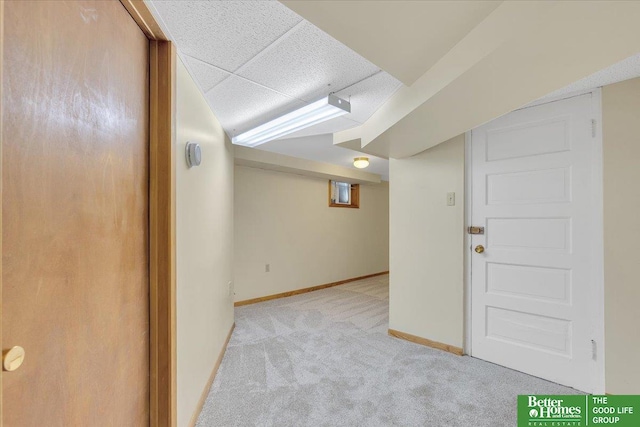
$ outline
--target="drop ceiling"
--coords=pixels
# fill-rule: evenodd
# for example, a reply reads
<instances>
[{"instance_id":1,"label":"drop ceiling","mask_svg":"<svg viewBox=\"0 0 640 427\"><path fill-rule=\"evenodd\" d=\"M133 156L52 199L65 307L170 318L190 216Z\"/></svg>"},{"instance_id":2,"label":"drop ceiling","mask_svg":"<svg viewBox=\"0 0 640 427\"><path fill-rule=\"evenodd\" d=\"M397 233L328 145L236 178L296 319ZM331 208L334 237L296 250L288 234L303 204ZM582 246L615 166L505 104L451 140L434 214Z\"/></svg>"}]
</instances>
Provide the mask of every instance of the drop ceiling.
<instances>
[{"instance_id":1,"label":"drop ceiling","mask_svg":"<svg viewBox=\"0 0 640 427\"><path fill-rule=\"evenodd\" d=\"M567 92L635 76L638 59L630 59L615 68L589 76L640 51L637 21L640 16L640 2L567 2L417 1L175 1L151 0L147 1L166 34L174 41L182 58L220 122L231 137L333 92L351 101L352 113L287 136L300 143L299 137L333 134L334 147L327 144L323 138L312 138L303 153L291 142L273 143L262 148L290 155L307 156L314 152L314 161L337 157L337 150L350 148L382 157L407 157L508 112L583 77L591 76L562 90Z\"/></svg>"},{"instance_id":2,"label":"drop ceiling","mask_svg":"<svg viewBox=\"0 0 640 427\"><path fill-rule=\"evenodd\" d=\"M331 133L355 127L363 123L402 86L401 82L313 25L277 1L172 1L155 0L147 3L172 41L177 45L180 56L227 133L231 137L316 100L332 92L351 101L352 113L287 136L289 138ZM332 150L344 150L334 146Z\"/></svg>"}]
</instances>

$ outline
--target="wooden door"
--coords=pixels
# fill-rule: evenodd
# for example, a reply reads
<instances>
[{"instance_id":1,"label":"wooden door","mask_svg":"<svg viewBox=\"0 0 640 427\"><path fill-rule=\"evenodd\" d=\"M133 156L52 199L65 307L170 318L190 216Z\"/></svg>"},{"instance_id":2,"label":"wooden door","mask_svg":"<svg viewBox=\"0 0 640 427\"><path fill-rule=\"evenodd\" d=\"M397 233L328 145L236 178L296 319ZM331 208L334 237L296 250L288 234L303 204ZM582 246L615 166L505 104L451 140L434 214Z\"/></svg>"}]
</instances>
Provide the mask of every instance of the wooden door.
<instances>
[{"instance_id":1,"label":"wooden door","mask_svg":"<svg viewBox=\"0 0 640 427\"><path fill-rule=\"evenodd\" d=\"M602 301L598 299L598 273L603 261L597 254L603 224L596 219L602 195L599 191L601 178L596 172L596 164L600 161L597 136L591 123L599 114L599 102L591 93L571 98L518 110L482 126L472 131L472 225L485 227L485 234L472 236L472 247L485 246L484 253L472 252L472 355L508 367L588 392L603 393L603 362L597 350L603 328Z\"/></svg>"},{"instance_id":2,"label":"wooden door","mask_svg":"<svg viewBox=\"0 0 640 427\"><path fill-rule=\"evenodd\" d=\"M7 1L4 5L2 168L2 349L18 345L26 349L25 363L15 372L3 372L2 397L4 427L55 426L141 426L149 424L149 358L148 103L149 93L148 40L119 1Z\"/></svg>"}]
</instances>

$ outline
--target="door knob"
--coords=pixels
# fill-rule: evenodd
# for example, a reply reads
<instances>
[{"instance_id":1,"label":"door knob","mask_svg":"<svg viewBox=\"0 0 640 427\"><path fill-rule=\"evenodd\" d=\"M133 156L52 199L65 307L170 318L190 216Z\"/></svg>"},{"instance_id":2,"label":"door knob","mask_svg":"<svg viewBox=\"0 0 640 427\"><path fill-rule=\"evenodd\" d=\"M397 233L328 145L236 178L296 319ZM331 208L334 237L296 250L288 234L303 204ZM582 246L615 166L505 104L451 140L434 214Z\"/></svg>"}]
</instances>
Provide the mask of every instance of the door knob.
<instances>
[{"instance_id":1,"label":"door knob","mask_svg":"<svg viewBox=\"0 0 640 427\"><path fill-rule=\"evenodd\" d=\"M477 245L474 250L475 250L476 253L480 254L484 252L485 250L484 246L480 245Z\"/></svg>"},{"instance_id":2,"label":"door knob","mask_svg":"<svg viewBox=\"0 0 640 427\"><path fill-rule=\"evenodd\" d=\"M10 349L3 352L3 370L8 371L14 371L18 369L22 364L24 360L25 356L25 351L21 346L15 346Z\"/></svg>"}]
</instances>

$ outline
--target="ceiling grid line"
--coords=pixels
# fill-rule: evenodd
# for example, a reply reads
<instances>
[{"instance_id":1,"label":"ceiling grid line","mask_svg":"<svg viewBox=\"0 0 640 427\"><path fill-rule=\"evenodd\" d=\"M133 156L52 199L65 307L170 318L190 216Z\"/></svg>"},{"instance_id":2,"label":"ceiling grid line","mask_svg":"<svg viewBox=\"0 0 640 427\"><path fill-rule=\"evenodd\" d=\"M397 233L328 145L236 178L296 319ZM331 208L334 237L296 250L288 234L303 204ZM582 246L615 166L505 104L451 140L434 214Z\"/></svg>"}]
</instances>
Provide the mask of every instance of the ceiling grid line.
<instances>
[{"instance_id":1,"label":"ceiling grid line","mask_svg":"<svg viewBox=\"0 0 640 427\"><path fill-rule=\"evenodd\" d=\"M218 86L224 82L229 77L233 76L266 89L276 93L283 96L287 97L293 100L297 100L301 102L305 102L305 101L294 97L285 93L283 93L277 90L244 77L240 75L235 74L234 72L230 72L219 67L202 60L186 54L182 55L186 57L199 62L223 72L228 74L227 78L222 80L214 86L206 91L202 92L205 96L212 91Z\"/></svg>"},{"instance_id":2,"label":"ceiling grid line","mask_svg":"<svg viewBox=\"0 0 640 427\"><path fill-rule=\"evenodd\" d=\"M200 88L204 96L205 94L220 84L228 79L229 77L234 75L233 73L220 67L214 65L195 57L187 54L179 53L179 55L185 59L189 59L200 63L213 68L228 75L221 80L212 87L206 90L201 86ZM184 63L188 70L190 75L197 81L195 77L195 73L191 69L189 62L185 60Z\"/></svg>"},{"instance_id":3,"label":"ceiling grid line","mask_svg":"<svg viewBox=\"0 0 640 427\"><path fill-rule=\"evenodd\" d=\"M281 43L302 28L306 22L303 18L301 20L271 43L248 60L243 64L238 67L233 73L233 74L237 75L259 59L263 57Z\"/></svg>"}]
</instances>

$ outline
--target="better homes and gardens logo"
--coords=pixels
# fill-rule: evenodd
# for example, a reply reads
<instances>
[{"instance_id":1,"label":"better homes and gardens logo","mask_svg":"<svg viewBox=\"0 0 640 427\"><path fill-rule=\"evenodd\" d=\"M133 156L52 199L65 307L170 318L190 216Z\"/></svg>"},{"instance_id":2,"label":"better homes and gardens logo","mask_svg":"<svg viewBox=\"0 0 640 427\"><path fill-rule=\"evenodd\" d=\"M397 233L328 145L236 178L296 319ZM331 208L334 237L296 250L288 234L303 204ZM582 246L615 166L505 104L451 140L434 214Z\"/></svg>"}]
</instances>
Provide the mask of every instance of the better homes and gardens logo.
<instances>
[{"instance_id":1,"label":"better homes and gardens logo","mask_svg":"<svg viewBox=\"0 0 640 427\"><path fill-rule=\"evenodd\" d=\"M518 414L519 426L523 425L530 426L585 426L585 396L543 396L529 395L529 396L518 396ZM521 413L523 410L523 406L525 406L528 424L521 424L522 420Z\"/></svg>"},{"instance_id":2,"label":"better homes and gardens logo","mask_svg":"<svg viewBox=\"0 0 640 427\"><path fill-rule=\"evenodd\" d=\"M519 395L518 400L518 427L580 427L595 426L640 427L640 396L636 395L626 396L562 395Z\"/></svg>"}]
</instances>

